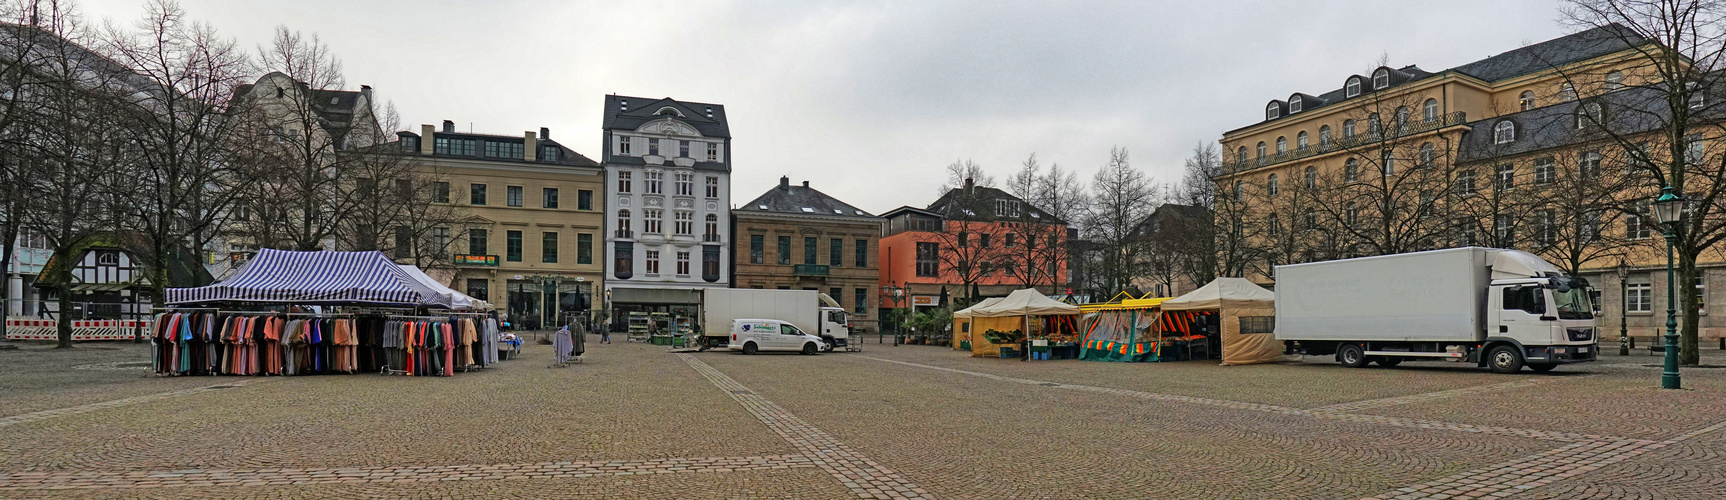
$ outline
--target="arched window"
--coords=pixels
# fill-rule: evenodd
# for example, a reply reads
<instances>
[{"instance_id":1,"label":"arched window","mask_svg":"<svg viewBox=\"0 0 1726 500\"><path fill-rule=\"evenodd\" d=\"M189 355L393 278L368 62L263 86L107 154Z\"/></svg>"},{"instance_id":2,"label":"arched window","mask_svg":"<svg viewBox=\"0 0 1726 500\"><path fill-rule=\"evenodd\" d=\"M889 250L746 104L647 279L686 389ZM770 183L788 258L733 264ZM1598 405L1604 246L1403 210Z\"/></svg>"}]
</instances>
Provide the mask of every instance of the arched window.
<instances>
[{"instance_id":1,"label":"arched window","mask_svg":"<svg viewBox=\"0 0 1726 500\"><path fill-rule=\"evenodd\" d=\"M1567 102L1577 100L1577 92L1574 86L1568 82L1564 82L1561 86L1559 93L1559 98L1561 102Z\"/></svg>"},{"instance_id":2,"label":"arched window","mask_svg":"<svg viewBox=\"0 0 1726 500\"><path fill-rule=\"evenodd\" d=\"M1266 112L1266 120L1274 119L1279 117L1280 111L1279 107L1277 103L1273 101L1267 105Z\"/></svg>"},{"instance_id":3,"label":"arched window","mask_svg":"<svg viewBox=\"0 0 1726 500\"><path fill-rule=\"evenodd\" d=\"M1343 217L1345 225L1355 225L1358 219L1358 206L1356 202L1350 201L1345 204Z\"/></svg>"},{"instance_id":4,"label":"arched window","mask_svg":"<svg viewBox=\"0 0 1726 500\"><path fill-rule=\"evenodd\" d=\"M1345 87L1345 98L1351 98L1357 96L1361 93L1361 80L1357 77L1352 77L1347 80Z\"/></svg>"},{"instance_id":5,"label":"arched window","mask_svg":"<svg viewBox=\"0 0 1726 500\"><path fill-rule=\"evenodd\" d=\"M1605 90L1609 92L1618 90L1623 88L1623 80L1624 74L1620 71L1610 71L1605 77Z\"/></svg>"},{"instance_id":6,"label":"arched window","mask_svg":"<svg viewBox=\"0 0 1726 500\"><path fill-rule=\"evenodd\" d=\"M1307 149L1309 145L1309 136L1307 132L1303 130L1298 133L1296 143L1297 150L1301 150L1303 151Z\"/></svg>"},{"instance_id":7,"label":"arched window","mask_svg":"<svg viewBox=\"0 0 1726 500\"><path fill-rule=\"evenodd\" d=\"M1435 160L1435 149L1433 144L1429 142L1422 144L1420 148L1420 161L1418 167L1424 168L1432 166Z\"/></svg>"},{"instance_id":8,"label":"arched window","mask_svg":"<svg viewBox=\"0 0 1726 500\"><path fill-rule=\"evenodd\" d=\"M1289 99L1288 104L1289 113L1291 114L1300 112L1302 109L1302 98L1298 95L1294 95Z\"/></svg>"},{"instance_id":9,"label":"arched window","mask_svg":"<svg viewBox=\"0 0 1726 500\"><path fill-rule=\"evenodd\" d=\"M1434 122L1438 120L1439 110L1437 99L1429 98L1423 104L1423 120L1427 122Z\"/></svg>"},{"instance_id":10,"label":"arched window","mask_svg":"<svg viewBox=\"0 0 1726 500\"><path fill-rule=\"evenodd\" d=\"M1279 136L1276 140L1276 154L1281 155L1287 152L1287 142L1286 137Z\"/></svg>"},{"instance_id":11,"label":"arched window","mask_svg":"<svg viewBox=\"0 0 1726 500\"><path fill-rule=\"evenodd\" d=\"M1525 90L1520 94L1519 103L1520 110L1525 111L1532 109L1536 106L1535 95L1531 90Z\"/></svg>"},{"instance_id":12,"label":"arched window","mask_svg":"<svg viewBox=\"0 0 1726 500\"><path fill-rule=\"evenodd\" d=\"M1368 131L1369 137L1373 140L1379 140L1382 136L1382 126L1379 115L1377 113L1373 113L1368 116Z\"/></svg>"},{"instance_id":13,"label":"arched window","mask_svg":"<svg viewBox=\"0 0 1726 500\"><path fill-rule=\"evenodd\" d=\"M1353 158L1350 158L1345 161L1344 174L1344 181L1352 183L1359 181L1359 163L1357 159Z\"/></svg>"},{"instance_id":14,"label":"arched window","mask_svg":"<svg viewBox=\"0 0 1726 500\"><path fill-rule=\"evenodd\" d=\"M1409 107L1402 106L1397 108L1394 116L1395 124L1395 131L1399 134L1406 131L1406 127L1410 113Z\"/></svg>"},{"instance_id":15,"label":"arched window","mask_svg":"<svg viewBox=\"0 0 1726 500\"><path fill-rule=\"evenodd\" d=\"M1265 142L1261 141L1257 144L1257 156L1261 161L1266 155L1267 151Z\"/></svg>"},{"instance_id":16,"label":"arched window","mask_svg":"<svg viewBox=\"0 0 1726 500\"><path fill-rule=\"evenodd\" d=\"M1269 238L1277 238L1280 236L1281 226L1276 214L1271 214L1267 220L1267 230Z\"/></svg>"},{"instance_id":17,"label":"arched window","mask_svg":"<svg viewBox=\"0 0 1726 500\"><path fill-rule=\"evenodd\" d=\"M1319 143L1321 148L1329 146L1332 140L1331 128L1327 125L1325 125L1320 127L1319 136Z\"/></svg>"},{"instance_id":18,"label":"arched window","mask_svg":"<svg viewBox=\"0 0 1726 500\"><path fill-rule=\"evenodd\" d=\"M1594 125L1603 124L1604 120L1602 109L1599 103L1590 102L1582 105L1575 117L1576 123L1576 128L1580 130Z\"/></svg>"},{"instance_id":19,"label":"arched window","mask_svg":"<svg viewBox=\"0 0 1726 500\"><path fill-rule=\"evenodd\" d=\"M1388 70L1380 68L1373 75L1373 85L1375 90L1387 88L1389 85L1389 75Z\"/></svg>"},{"instance_id":20,"label":"arched window","mask_svg":"<svg viewBox=\"0 0 1726 500\"><path fill-rule=\"evenodd\" d=\"M1244 192L1244 183L1241 181L1237 181L1233 188L1233 197L1234 201L1238 202L1242 201Z\"/></svg>"},{"instance_id":21,"label":"arched window","mask_svg":"<svg viewBox=\"0 0 1726 500\"><path fill-rule=\"evenodd\" d=\"M1383 174L1387 176L1394 175L1396 171L1395 162L1395 158L1391 150L1384 150L1381 155L1381 164Z\"/></svg>"},{"instance_id":22,"label":"arched window","mask_svg":"<svg viewBox=\"0 0 1726 500\"><path fill-rule=\"evenodd\" d=\"M1311 190L1316 188L1316 167L1312 166L1307 166L1304 173L1305 188Z\"/></svg>"},{"instance_id":23,"label":"arched window","mask_svg":"<svg viewBox=\"0 0 1726 500\"><path fill-rule=\"evenodd\" d=\"M1494 140L1496 144L1505 144L1515 141L1515 124L1508 120L1503 120L1494 126Z\"/></svg>"},{"instance_id":24,"label":"arched window","mask_svg":"<svg viewBox=\"0 0 1726 500\"><path fill-rule=\"evenodd\" d=\"M1267 196L1276 196L1279 191L1279 187L1278 176L1275 174L1270 174L1267 179L1266 190Z\"/></svg>"},{"instance_id":25,"label":"arched window","mask_svg":"<svg viewBox=\"0 0 1726 500\"><path fill-rule=\"evenodd\" d=\"M617 228L622 231L631 231L632 229L631 214L629 210L625 209L618 210L617 219Z\"/></svg>"},{"instance_id":26,"label":"arched window","mask_svg":"<svg viewBox=\"0 0 1726 500\"><path fill-rule=\"evenodd\" d=\"M719 231L718 226L718 218L716 214L707 214L705 218L705 235L715 237L717 236Z\"/></svg>"},{"instance_id":27,"label":"arched window","mask_svg":"<svg viewBox=\"0 0 1726 500\"><path fill-rule=\"evenodd\" d=\"M1248 156L1248 150L1246 146L1242 146L1238 148L1237 159L1237 163L1244 164L1247 162Z\"/></svg>"},{"instance_id":28,"label":"arched window","mask_svg":"<svg viewBox=\"0 0 1726 500\"><path fill-rule=\"evenodd\" d=\"M1349 140L1354 138L1356 134L1356 122L1351 119L1344 121L1343 128L1343 140Z\"/></svg>"}]
</instances>

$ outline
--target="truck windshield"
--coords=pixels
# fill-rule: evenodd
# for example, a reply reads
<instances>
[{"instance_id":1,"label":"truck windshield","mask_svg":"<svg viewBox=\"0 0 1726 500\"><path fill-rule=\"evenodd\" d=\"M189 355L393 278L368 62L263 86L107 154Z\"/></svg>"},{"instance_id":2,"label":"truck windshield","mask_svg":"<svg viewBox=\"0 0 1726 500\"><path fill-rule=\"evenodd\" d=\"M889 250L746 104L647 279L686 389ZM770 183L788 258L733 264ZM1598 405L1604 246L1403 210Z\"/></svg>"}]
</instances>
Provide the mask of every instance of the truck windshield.
<instances>
[{"instance_id":1,"label":"truck windshield","mask_svg":"<svg viewBox=\"0 0 1726 500\"><path fill-rule=\"evenodd\" d=\"M1565 292L1553 291L1553 296L1558 312L1559 319L1593 319L1593 308L1586 288L1577 287Z\"/></svg>"}]
</instances>

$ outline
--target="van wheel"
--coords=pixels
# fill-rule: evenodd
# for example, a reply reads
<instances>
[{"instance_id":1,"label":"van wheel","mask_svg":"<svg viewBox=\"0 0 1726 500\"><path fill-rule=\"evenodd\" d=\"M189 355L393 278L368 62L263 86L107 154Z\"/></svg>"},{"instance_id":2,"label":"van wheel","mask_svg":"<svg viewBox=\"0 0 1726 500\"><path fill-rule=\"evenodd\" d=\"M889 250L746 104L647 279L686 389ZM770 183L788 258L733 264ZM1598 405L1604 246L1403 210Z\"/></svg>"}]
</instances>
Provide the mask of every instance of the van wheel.
<instances>
[{"instance_id":1,"label":"van wheel","mask_svg":"<svg viewBox=\"0 0 1726 500\"><path fill-rule=\"evenodd\" d=\"M1340 363L1351 368L1358 368L1366 366L1370 360L1365 356L1364 351L1359 344L1345 344L1338 347L1337 354L1337 358Z\"/></svg>"},{"instance_id":2,"label":"van wheel","mask_svg":"<svg viewBox=\"0 0 1726 500\"><path fill-rule=\"evenodd\" d=\"M1548 372L1559 366L1556 364L1529 364L1526 366L1534 372L1543 373Z\"/></svg>"},{"instance_id":3,"label":"van wheel","mask_svg":"<svg viewBox=\"0 0 1726 500\"><path fill-rule=\"evenodd\" d=\"M1488 359L1488 366L1494 373L1508 374L1517 372L1523 367L1524 362L1519 350L1513 346L1505 345L1494 348L1490 353Z\"/></svg>"},{"instance_id":4,"label":"van wheel","mask_svg":"<svg viewBox=\"0 0 1726 500\"><path fill-rule=\"evenodd\" d=\"M756 344L752 342L745 344L742 349L742 353L746 355L752 355L757 353L758 349Z\"/></svg>"},{"instance_id":5,"label":"van wheel","mask_svg":"<svg viewBox=\"0 0 1726 500\"><path fill-rule=\"evenodd\" d=\"M807 355L814 355L819 352L816 343L805 343L802 349L802 354Z\"/></svg>"},{"instance_id":6,"label":"van wheel","mask_svg":"<svg viewBox=\"0 0 1726 500\"><path fill-rule=\"evenodd\" d=\"M1403 361L1403 358L1397 357L1381 357L1374 360L1378 365L1386 368L1395 367Z\"/></svg>"}]
</instances>

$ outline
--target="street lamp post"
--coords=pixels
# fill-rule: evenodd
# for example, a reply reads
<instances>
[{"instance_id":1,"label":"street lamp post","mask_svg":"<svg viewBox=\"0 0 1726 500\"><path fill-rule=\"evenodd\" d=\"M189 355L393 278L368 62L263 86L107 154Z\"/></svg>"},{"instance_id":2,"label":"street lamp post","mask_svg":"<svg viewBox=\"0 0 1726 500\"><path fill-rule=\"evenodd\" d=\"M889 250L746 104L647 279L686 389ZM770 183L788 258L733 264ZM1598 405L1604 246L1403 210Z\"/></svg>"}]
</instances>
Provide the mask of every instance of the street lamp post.
<instances>
[{"instance_id":1,"label":"street lamp post","mask_svg":"<svg viewBox=\"0 0 1726 500\"><path fill-rule=\"evenodd\" d=\"M1627 289L1627 278L1629 271L1627 264L1621 259L1615 270L1617 276L1620 282L1621 294L1620 339L1620 356L1629 356L1629 348L1627 332L1627 302L1628 298Z\"/></svg>"},{"instance_id":2,"label":"street lamp post","mask_svg":"<svg viewBox=\"0 0 1726 500\"><path fill-rule=\"evenodd\" d=\"M1668 389L1681 389L1681 380L1678 368L1678 338L1676 330L1677 325L1673 257L1673 248L1682 214L1683 199L1672 192L1671 186L1662 187L1662 193L1653 204L1657 220L1665 226L1664 236L1667 246L1667 267L1668 302L1664 356L1664 368L1662 376L1662 387Z\"/></svg>"},{"instance_id":3,"label":"street lamp post","mask_svg":"<svg viewBox=\"0 0 1726 500\"><path fill-rule=\"evenodd\" d=\"M891 298L895 311L899 311L901 306L900 302L906 290L890 282L882 287L883 294ZM900 344L900 327L903 319L895 322L894 328L895 332L895 345ZM905 313L901 311L896 314L901 316Z\"/></svg>"}]
</instances>

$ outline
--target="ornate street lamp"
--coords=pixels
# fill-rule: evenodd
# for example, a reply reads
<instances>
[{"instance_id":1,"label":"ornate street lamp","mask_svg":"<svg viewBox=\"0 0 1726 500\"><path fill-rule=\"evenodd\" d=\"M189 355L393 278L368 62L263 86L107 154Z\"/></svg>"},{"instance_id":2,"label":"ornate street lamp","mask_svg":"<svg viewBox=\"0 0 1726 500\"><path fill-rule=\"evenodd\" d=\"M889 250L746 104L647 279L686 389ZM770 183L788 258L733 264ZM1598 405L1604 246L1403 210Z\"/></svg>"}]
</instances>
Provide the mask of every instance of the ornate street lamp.
<instances>
[{"instance_id":1,"label":"ornate street lamp","mask_svg":"<svg viewBox=\"0 0 1726 500\"><path fill-rule=\"evenodd\" d=\"M1629 269L1627 264L1622 258L1614 270L1619 280L1621 289L1620 341L1620 356L1629 356L1629 351L1626 317L1628 296L1627 291L1627 278L1629 273Z\"/></svg>"},{"instance_id":2,"label":"ornate street lamp","mask_svg":"<svg viewBox=\"0 0 1726 500\"><path fill-rule=\"evenodd\" d=\"M900 334L903 321L903 311L899 311L900 307L900 302L905 293L905 289L890 282L882 287L882 294L892 298L893 308L901 318L894 326L895 332L895 346L900 343Z\"/></svg>"},{"instance_id":3,"label":"ornate street lamp","mask_svg":"<svg viewBox=\"0 0 1726 500\"><path fill-rule=\"evenodd\" d=\"M1671 186L1662 187L1662 193L1653 203L1656 219L1665 226L1664 238L1667 244L1667 266L1668 302L1665 345L1664 352L1664 370L1662 376L1662 387L1668 389L1679 389L1682 385L1678 369L1678 337L1676 331L1676 307L1673 256L1673 248L1682 214L1684 200L1672 192Z\"/></svg>"}]
</instances>

